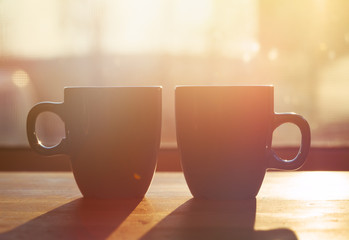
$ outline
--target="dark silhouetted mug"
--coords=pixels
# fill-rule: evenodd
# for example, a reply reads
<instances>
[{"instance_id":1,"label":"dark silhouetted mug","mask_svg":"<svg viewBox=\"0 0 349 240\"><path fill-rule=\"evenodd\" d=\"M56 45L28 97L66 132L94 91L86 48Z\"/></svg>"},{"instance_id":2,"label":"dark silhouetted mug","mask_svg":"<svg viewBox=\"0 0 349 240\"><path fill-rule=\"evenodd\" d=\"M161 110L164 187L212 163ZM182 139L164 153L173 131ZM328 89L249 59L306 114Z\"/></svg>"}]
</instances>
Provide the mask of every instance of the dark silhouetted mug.
<instances>
[{"instance_id":1,"label":"dark silhouetted mug","mask_svg":"<svg viewBox=\"0 0 349 240\"><path fill-rule=\"evenodd\" d=\"M66 87L64 91L64 102L60 103L48 102L39 103L30 110L27 120L27 134L30 145L37 152L44 155L66 154L70 156L73 173L78 186L84 196L90 198L138 198L144 196L150 184L155 170L157 154L160 143L161 121L161 87ZM60 143L52 147L47 147L42 144L36 135L35 125L38 115L46 111L53 112L61 118L65 124L65 136Z\"/></svg>"},{"instance_id":2,"label":"dark silhouetted mug","mask_svg":"<svg viewBox=\"0 0 349 240\"><path fill-rule=\"evenodd\" d=\"M248 199L255 198L260 188L267 168L284 169L297 169L305 162L310 146L310 131L309 124L302 116L292 113L274 113L274 86L178 86L175 91L176 128L178 146L180 151L182 168L189 188L194 197L212 199ZM292 123L299 127L302 136L299 151L296 157L291 160L285 160L276 155L271 147L273 131L282 124L287 122Z\"/></svg>"}]
</instances>

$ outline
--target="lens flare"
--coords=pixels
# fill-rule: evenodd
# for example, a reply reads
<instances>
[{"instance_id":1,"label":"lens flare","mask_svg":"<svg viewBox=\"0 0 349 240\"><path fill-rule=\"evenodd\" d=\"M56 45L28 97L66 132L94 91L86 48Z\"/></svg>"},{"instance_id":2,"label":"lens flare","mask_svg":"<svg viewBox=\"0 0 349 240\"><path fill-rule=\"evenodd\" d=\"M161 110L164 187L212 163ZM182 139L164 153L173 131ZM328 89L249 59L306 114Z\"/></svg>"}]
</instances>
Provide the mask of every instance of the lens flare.
<instances>
[{"instance_id":1,"label":"lens flare","mask_svg":"<svg viewBox=\"0 0 349 240\"><path fill-rule=\"evenodd\" d=\"M21 70L17 70L15 71L14 71L11 77L12 78L12 82L18 87L22 88L27 86L29 84L30 80L29 76L25 71Z\"/></svg>"}]
</instances>

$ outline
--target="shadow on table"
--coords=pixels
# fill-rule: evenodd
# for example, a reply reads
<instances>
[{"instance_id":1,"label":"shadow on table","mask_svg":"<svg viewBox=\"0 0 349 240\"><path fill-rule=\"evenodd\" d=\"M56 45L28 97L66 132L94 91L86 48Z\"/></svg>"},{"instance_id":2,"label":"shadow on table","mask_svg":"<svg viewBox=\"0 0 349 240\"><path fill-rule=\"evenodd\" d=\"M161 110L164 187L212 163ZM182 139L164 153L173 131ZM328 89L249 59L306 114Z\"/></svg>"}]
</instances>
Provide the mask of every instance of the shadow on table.
<instances>
[{"instance_id":1,"label":"shadow on table","mask_svg":"<svg viewBox=\"0 0 349 240\"><path fill-rule=\"evenodd\" d=\"M113 200L95 200L81 198L63 205L36 218L12 230L2 234L0 234L0 239L106 239L131 213L141 201L141 199Z\"/></svg>"},{"instance_id":2,"label":"shadow on table","mask_svg":"<svg viewBox=\"0 0 349 240\"><path fill-rule=\"evenodd\" d=\"M183 204L160 222L141 238L142 240L153 239L240 239L277 240L296 240L297 238L294 232L288 229L276 229L264 231L258 231L254 230L256 211L256 200L220 201L203 200L191 199Z\"/></svg>"}]
</instances>

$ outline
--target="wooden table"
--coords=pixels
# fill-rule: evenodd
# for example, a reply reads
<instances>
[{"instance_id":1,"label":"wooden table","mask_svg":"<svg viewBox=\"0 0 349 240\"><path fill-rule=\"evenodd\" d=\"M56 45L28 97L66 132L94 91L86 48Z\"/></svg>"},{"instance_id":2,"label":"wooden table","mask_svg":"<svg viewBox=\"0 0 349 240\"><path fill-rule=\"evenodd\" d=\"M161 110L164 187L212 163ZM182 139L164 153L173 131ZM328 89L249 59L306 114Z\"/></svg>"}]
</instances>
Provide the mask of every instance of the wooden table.
<instances>
[{"instance_id":1,"label":"wooden table","mask_svg":"<svg viewBox=\"0 0 349 240\"><path fill-rule=\"evenodd\" d=\"M256 200L242 201L214 201L194 200L189 192L182 173L156 173L153 181L146 196L142 201L132 200L106 201L87 200L83 199L75 183L72 173L37 173L3 172L0 175L0 239L167 239L349 239L349 172L268 172Z\"/></svg>"}]
</instances>

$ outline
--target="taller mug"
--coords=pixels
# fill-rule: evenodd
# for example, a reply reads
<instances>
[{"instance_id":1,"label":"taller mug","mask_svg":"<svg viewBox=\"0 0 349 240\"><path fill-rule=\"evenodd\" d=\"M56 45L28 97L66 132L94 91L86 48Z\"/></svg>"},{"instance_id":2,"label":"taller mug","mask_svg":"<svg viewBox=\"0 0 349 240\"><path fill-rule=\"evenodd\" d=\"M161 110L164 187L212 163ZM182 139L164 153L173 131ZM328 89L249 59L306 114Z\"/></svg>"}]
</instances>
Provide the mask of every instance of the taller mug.
<instances>
[{"instance_id":1,"label":"taller mug","mask_svg":"<svg viewBox=\"0 0 349 240\"><path fill-rule=\"evenodd\" d=\"M190 190L194 197L212 199L248 199L256 197L268 168L285 169L297 169L305 162L310 146L310 129L308 123L302 116L292 113L274 113L274 86L182 86L176 88L175 96L176 124L177 141L180 152L183 171ZM291 160L280 159L271 148L273 131L280 125L289 122L299 127L302 136L300 149L296 157Z\"/></svg>"},{"instance_id":2,"label":"taller mug","mask_svg":"<svg viewBox=\"0 0 349 240\"><path fill-rule=\"evenodd\" d=\"M70 156L72 169L77 185L84 196L90 198L124 198L143 197L149 186L155 170L157 154L160 143L161 119L161 87L66 87L64 91L64 102L60 103L48 102L39 103L30 110L27 120L27 134L30 145L37 152L44 155L66 154ZM60 143L52 147L46 147L38 139L35 128L36 120L40 113L46 111L53 112L61 118L65 124L65 136Z\"/></svg>"}]
</instances>

